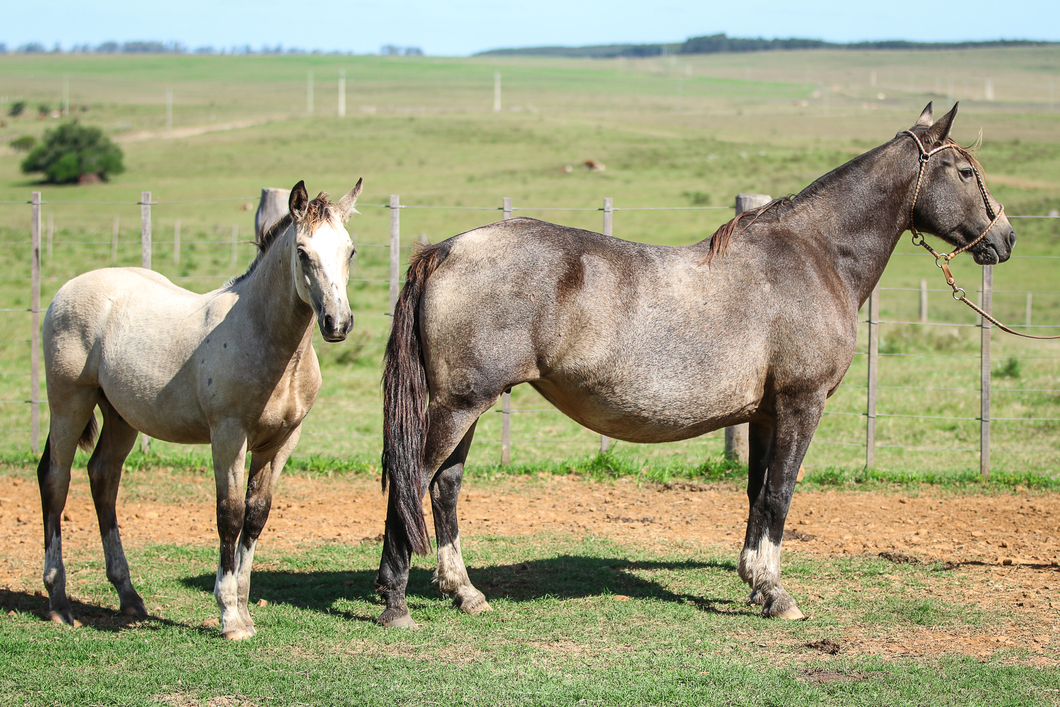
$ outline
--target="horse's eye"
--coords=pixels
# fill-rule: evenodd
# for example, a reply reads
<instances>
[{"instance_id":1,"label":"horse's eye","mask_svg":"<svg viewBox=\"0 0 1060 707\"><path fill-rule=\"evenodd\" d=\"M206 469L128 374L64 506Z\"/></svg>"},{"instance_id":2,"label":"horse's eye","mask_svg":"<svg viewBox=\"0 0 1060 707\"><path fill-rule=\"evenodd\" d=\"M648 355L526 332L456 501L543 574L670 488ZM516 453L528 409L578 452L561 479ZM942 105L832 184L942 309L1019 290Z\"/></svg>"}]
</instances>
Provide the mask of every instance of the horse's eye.
<instances>
[{"instance_id":1,"label":"horse's eye","mask_svg":"<svg viewBox=\"0 0 1060 707\"><path fill-rule=\"evenodd\" d=\"M300 247L297 250L297 255L301 261L305 262L309 260L309 255L307 251Z\"/></svg>"},{"instance_id":2,"label":"horse's eye","mask_svg":"<svg viewBox=\"0 0 1060 707\"><path fill-rule=\"evenodd\" d=\"M959 171L960 176L964 179L971 179L974 175L973 169L967 168L961 168Z\"/></svg>"}]
</instances>

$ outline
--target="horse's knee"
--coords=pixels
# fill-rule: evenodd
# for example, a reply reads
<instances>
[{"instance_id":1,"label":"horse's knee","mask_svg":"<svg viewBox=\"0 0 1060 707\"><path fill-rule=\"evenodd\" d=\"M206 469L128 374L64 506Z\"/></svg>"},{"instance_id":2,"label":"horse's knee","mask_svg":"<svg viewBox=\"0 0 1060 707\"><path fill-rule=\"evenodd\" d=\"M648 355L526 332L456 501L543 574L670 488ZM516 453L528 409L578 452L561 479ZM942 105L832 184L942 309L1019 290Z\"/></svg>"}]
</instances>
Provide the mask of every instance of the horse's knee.
<instances>
[{"instance_id":1,"label":"horse's knee","mask_svg":"<svg viewBox=\"0 0 1060 707\"><path fill-rule=\"evenodd\" d=\"M237 540L245 521L245 514L246 506L244 500L237 498L222 498L217 501L217 526L219 535L222 541L233 543Z\"/></svg>"},{"instance_id":2,"label":"horse's knee","mask_svg":"<svg viewBox=\"0 0 1060 707\"><path fill-rule=\"evenodd\" d=\"M252 540L256 540L262 531L266 523L270 513L271 507L271 494L247 499L245 507L243 531L246 537Z\"/></svg>"}]
</instances>

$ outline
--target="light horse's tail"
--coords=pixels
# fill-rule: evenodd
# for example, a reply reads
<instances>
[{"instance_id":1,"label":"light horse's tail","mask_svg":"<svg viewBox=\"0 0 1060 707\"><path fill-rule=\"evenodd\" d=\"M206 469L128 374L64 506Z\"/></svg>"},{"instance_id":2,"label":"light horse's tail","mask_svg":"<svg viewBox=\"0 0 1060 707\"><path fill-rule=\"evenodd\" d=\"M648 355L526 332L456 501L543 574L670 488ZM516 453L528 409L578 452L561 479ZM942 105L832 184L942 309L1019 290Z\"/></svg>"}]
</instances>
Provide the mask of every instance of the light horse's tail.
<instances>
[{"instance_id":1,"label":"light horse's tail","mask_svg":"<svg viewBox=\"0 0 1060 707\"><path fill-rule=\"evenodd\" d=\"M418 554L427 554L431 546L422 506L427 471L424 467L424 451L429 422L427 414L428 390L420 336L419 317L421 298L428 279L449 254L449 244L443 243L422 248L412 254L406 282L395 306L391 332L385 354L383 382L384 406L384 439L382 457L382 480L384 491L390 483L390 503L401 522L401 529L387 527L388 532L404 532L410 548Z\"/></svg>"}]
</instances>

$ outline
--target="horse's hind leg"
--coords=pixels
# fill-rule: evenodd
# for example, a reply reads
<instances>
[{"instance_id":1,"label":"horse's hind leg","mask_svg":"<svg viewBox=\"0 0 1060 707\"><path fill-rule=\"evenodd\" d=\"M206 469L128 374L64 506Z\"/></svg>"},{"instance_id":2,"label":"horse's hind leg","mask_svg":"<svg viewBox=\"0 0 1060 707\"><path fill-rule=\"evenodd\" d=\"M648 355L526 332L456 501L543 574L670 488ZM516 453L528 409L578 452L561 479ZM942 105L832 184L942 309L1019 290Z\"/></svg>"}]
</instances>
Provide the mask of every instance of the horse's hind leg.
<instances>
[{"instance_id":1,"label":"horse's hind leg","mask_svg":"<svg viewBox=\"0 0 1060 707\"><path fill-rule=\"evenodd\" d=\"M51 419L49 432L38 468L38 481L42 505L45 552L43 582L49 594L49 620L76 626L81 624L75 620L66 591L66 576L62 550L61 523L70 483L71 467L79 440L92 417L95 402L93 396L83 397L72 393L62 404L51 401Z\"/></svg>"},{"instance_id":2,"label":"horse's hind leg","mask_svg":"<svg viewBox=\"0 0 1060 707\"><path fill-rule=\"evenodd\" d=\"M443 466L458 458L459 463L453 465L440 486L431 485L432 503L435 503L435 493L445 490L450 493L453 536L455 541L455 497L452 480L457 479L455 490L459 491L459 480L471 438L469 431L482 413L492 405L492 400L473 407L462 406L456 410L433 400L428 409L430 424L424 448L424 462L428 483ZM386 530L379 572L375 581L376 592L386 601L387 608L376 620L382 625L388 627L416 627L409 613L405 598L410 566L411 549L394 506L395 496L392 488L388 498ZM445 592L447 587L462 586L458 579L456 585L442 579L444 561L445 573L451 573L454 566L453 544L445 544L444 536L439 536L439 583ZM455 558L462 570L463 564L457 543ZM443 547L450 548L443 561ZM458 446L463 446L463 452L456 452ZM466 586L477 593L468 581ZM439 526L436 520L436 533Z\"/></svg>"},{"instance_id":3,"label":"horse's hind leg","mask_svg":"<svg viewBox=\"0 0 1060 707\"><path fill-rule=\"evenodd\" d=\"M434 578L440 590L446 595L452 597L454 606L471 615L490 610L484 595L471 584L462 556L459 535L457 508L464 464L476 429L473 423L456 448L443 464L430 485L430 492L438 549L438 563Z\"/></svg>"},{"instance_id":4,"label":"horse's hind leg","mask_svg":"<svg viewBox=\"0 0 1060 707\"><path fill-rule=\"evenodd\" d=\"M148 615L142 599L133 586L121 540L116 515L116 499L121 478L123 463L134 445L137 433L114 409L106 399L102 397L100 405L104 421L98 442L88 463L88 471L93 499L105 555L107 577L118 592L120 600L120 611L125 615L143 617Z\"/></svg>"},{"instance_id":5,"label":"horse's hind leg","mask_svg":"<svg viewBox=\"0 0 1060 707\"><path fill-rule=\"evenodd\" d=\"M791 619L805 618L796 603L783 587L780 580L780 558L784 527L799 468L823 411L824 401L812 396L778 396L776 404L776 418L773 424L752 423L750 427L750 442L748 495L750 508L744 546L740 554L738 569L740 577L752 587L751 600L762 605L764 616Z\"/></svg>"}]
</instances>

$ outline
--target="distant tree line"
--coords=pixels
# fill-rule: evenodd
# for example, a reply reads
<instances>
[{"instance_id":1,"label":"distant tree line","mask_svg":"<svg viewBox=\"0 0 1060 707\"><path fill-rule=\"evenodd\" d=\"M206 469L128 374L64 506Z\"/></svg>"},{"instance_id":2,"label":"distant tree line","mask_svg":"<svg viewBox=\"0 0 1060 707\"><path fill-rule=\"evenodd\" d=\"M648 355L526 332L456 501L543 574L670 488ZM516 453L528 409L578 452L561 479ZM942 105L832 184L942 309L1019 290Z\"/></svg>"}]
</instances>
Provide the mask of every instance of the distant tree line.
<instances>
[{"instance_id":1,"label":"distant tree line","mask_svg":"<svg viewBox=\"0 0 1060 707\"><path fill-rule=\"evenodd\" d=\"M140 41L132 41L120 43L116 41L109 41L93 46L89 44L75 45L64 51L58 43L51 50L38 42L32 42L21 45L14 49L14 53L31 54L54 53L85 53L108 54L126 53L137 54L145 53L156 54L186 54L191 53L203 55L222 54L250 55L311 54L324 54L319 50L309 51L297 48L285 48L281 45L270 46L264 45L257 49L247 45L217 48L213 46L204 46L191 49L178 42ZM0 54L8 53L8 49L6 43L0 43ZM350 52L325 52L331 54ZM423 51L410 47L409 50Z\"/></svg>"},{"instance_id":2,"label":"distant tree line","mask_svg":"<svg viewBox=\"0 0 1060 707\"><path fill-rule=\"evenodd\" d=\"M637 44L619 44L572 47L555 46L499 49L481 52L477 55L510 56L555 56L579 58L614 58L623 57L634 58L681 54L705 54L817 49L883 50L941 50L1036 46L1049 46L1057 43L1026 40L1005 40L958 42L915 42L896 40L848 43L837 43L814 39L792 38L783 39L745 38L729 37L724 33L690 38L681 43Z\"/></svg>"}]
</instances>

